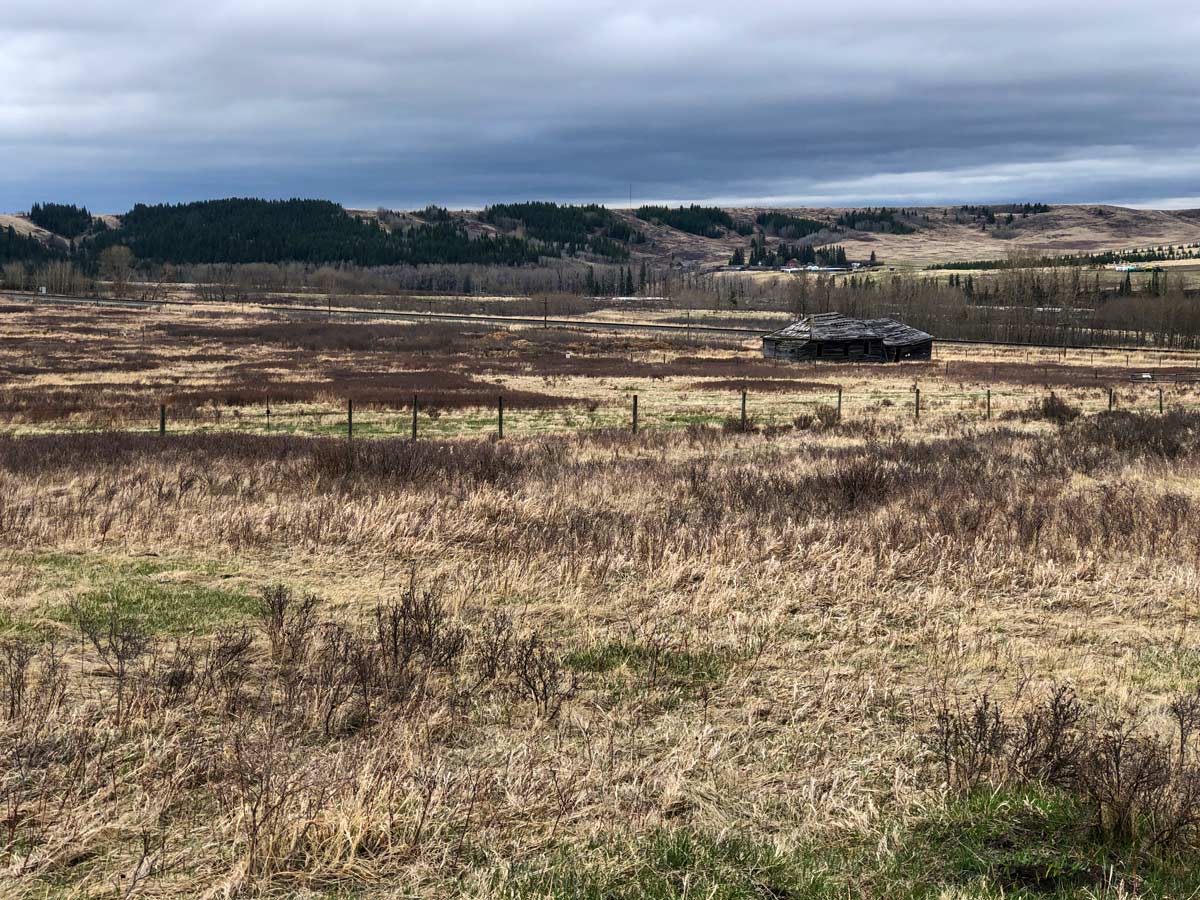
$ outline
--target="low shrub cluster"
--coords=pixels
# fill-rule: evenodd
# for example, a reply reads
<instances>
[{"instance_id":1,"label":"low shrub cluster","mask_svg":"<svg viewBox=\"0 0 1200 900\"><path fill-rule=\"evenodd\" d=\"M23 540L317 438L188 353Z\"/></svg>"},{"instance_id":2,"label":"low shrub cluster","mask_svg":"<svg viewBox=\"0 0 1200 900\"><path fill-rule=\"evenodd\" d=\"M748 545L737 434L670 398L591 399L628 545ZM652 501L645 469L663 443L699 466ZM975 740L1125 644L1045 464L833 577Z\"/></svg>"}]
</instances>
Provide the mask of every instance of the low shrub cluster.
<instances>
[{"instance_id":1,"label":"low shrub cluster","mask_svg":"<svg viewBox=\"0 0 1200 900\"><path fill-rule=\"evenodd\" d=\"M123 607L118 596L85 598L72 606L79 656L58 642L0 641L0 797L0 870L16 877L77 879L95 855L116 853L115 834L140 835L141 856L130 861L133 883L163 876L173 854L167 836L185 826L197 804L213 809L213 824L224 841L207 874L231 894L281 881L367 876L376 868L417 852L436 829L470 828L472 798L482 789L476 774L473 788L435 762L466 722L467 709L493 703L504 714L552 724L580 688L553 641L498 612L470 626L451 613L438 584L421 585L414 578L390 601L378 603L364 622L335 617L319 599L276 585L261 590L254 624L221 627L210 638L163 638L149 631L146 618Z\"/></svg>"},{"instance_id":2,"label":"low shrub cluster","mask_svg":"<svg viewBox=\"0 0 1200 900\"><path fill-rule=\"evenodd\" d=\"M1041 698L1022 707L1004 703L986 694L963 706L940 702L935 711L935 723L925 739L941 768L945 782L954 790L966 794L985 786L1004 790L1054 789L1081 799L1088 826L1105 840L1139 853L1163 854L1182 848L1200 850L1200 697L1196 692L1175 697L1165 711L1174 728L1166 735L1148 726L1143 716L1104 714L1086 708L1069 688L1057 686Z\"/></svg>"},{"instance_id":3,"label":"low shrub cluster","mask_svg":"<svg viewBox=\"0 0 1200 900\"><path fill-rule=\"evenodd\" d=\"M1002 420L1019 420L1023 421L1044 420L1051 421L1061 425L1074 421L1081 415L1081 410L1077 407L1070 404L1051 392L1048 396L1036 401L1029 407L1025 409L1005 411L998 417Z\"/></svg>"},{"instance_id":4,"label":"low shrub cluster","mask_svg":"<svg viewBox=\"0 0 1200 900\"><path fill-rule=\"evenodd\" d=\"M116 432L86 432L0 437L0 471L26 475L124 468L153 460L167 470L192 470L192 478L200 480L220 467L235 467L265 478L276 472L280 484L310 484L314 481L354 479L383 480L398 483L495 483L513 479L534 465L561 457L563 443L550 439L525 445L487 441L412 441L399 438L356 441L276 435L258 435L224 432L157 435Z\"/></svg>"},{"instance_id":5,"label":"low shrub cluster","mask_svg":"<svg viewBox=\"0 0 1200 900\"><path fill-rule=\"evenodd\" d=\"M824 429L831 428L840 424L840 415L836 406L824 404L818 404L813 410L796 417L793 421L793 425L797 430Z\"/></svg>"}]
</instances>

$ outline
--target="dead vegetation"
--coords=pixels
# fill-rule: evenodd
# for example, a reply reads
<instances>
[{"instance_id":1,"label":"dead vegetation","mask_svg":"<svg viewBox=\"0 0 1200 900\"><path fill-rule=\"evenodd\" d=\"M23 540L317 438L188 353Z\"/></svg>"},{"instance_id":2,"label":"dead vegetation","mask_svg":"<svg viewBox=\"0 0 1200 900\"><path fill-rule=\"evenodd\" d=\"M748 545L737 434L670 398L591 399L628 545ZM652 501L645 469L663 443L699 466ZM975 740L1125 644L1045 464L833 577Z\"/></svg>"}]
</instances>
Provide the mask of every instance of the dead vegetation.
<instances>
[{"instance_id":1,"label":"dead vegetation","mask_svg":"<svg viewBox=\"0 0 1200 900\"><path fill-rule=\"evenodd\" d=\"M441 438L313 436L228 427L155 433L55 427L0 435L0 893L29 897L304 896L558 897L1187 896L1195 892L1200 578L1200 415L1176 401L1161 415L1122 384L1110 413L1105 388L1035 385L996 398L988 421L982 393L936 364L849 375L849 367L822 367L810 378L731 351L633 342L618 351L595 336L516 333L461 338L485 354L362 349L357 373L331 333L281 333L274 347L255 347L256 331L226 343L216 322L194 354L144 382L199 394L280 369L297 388L345 379L444 373L448 398L491 384L569 400L580 424L557 433ZM623 404L632 392L665 417L638 430L587 416L589 403ZM135 402L143 383L115 371L85 377L107 401ZM70 377L23 375L12 386L54 408ZM106 319L72 339L121 345ZM440 422L476 415L449 400ZM912 415L917 375L926 407ZM846 383L842 416L830 388ZM752 391L744 422L738 391Z\"/></svg>"},{"instance_id":2,"label":"dead vegetation","mask_svg":"<svg viewBox=\"0 0 1200 900\"><path fill-rule=\"evenodd\" d=\"M912 436L832 421L784 433L699 426L633 435L624 430L510 442L360 441L219 433L186 435L52 434L0 440L0 536L21 560L64 549L123 558L140 551L235 559L259 598L214 627L177 629L124 581L39 601L37 564L8 562L8 635L0 646L3 876L28 893L61 883L82 894L249 894L350 889L449 896L572 896L592 883L620 892L671 874L661 840L720 885L746 876L714 834L735 833L778 883L819 896L972 885L1088 890L1101 882L1099 858L1128 885L1171 884L1193 848L1196 733L1192 636L1198 500L1181 483L1196 467L1200 421L1194 414L1148 416L1119 411L1062 422ZM1039 792L1031 839L1078 862L1062 879L1005 858L969 870L906 870L906 858L985 813L999 827L1018 820L996 799ZM560 868L555 847L604 856L614 839L651 861L633 882L614 869ZM1141 710L1109 715L1114 683L1139 686ZM767 865L764 846L782 828L797 849ZM892 851L860 856L859 843L900 829ZM1067 679L1072 687L1030 691L1030 671ZM1066 851L1060 828L1107 836ZM329 575L301 576L303 560L316 558ZM942 783L964 799L936 807Z\"/></svg>"}]
</instances>

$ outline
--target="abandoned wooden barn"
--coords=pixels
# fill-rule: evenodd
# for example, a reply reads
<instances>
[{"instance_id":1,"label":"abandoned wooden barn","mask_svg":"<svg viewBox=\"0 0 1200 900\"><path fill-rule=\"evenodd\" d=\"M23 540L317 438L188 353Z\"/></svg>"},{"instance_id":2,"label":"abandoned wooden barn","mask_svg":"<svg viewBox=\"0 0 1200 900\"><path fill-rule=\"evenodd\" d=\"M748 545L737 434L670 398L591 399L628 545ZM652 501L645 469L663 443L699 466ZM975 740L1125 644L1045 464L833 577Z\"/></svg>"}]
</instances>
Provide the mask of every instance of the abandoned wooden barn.
<instances>
[{"instance_id":1,"label":"abandoned wooden barn","mask_svg":"<svg viewBox=\"0 0 1200 900\"><path fill-rule=\"evenodd\" d=\"M764 357L787 360L829 360L898 361L908 359L931 359L933 337L927 333L889 318L853 319L839 313L831 312L811 315L763 338Z\"/></svg>"}]
</instances>

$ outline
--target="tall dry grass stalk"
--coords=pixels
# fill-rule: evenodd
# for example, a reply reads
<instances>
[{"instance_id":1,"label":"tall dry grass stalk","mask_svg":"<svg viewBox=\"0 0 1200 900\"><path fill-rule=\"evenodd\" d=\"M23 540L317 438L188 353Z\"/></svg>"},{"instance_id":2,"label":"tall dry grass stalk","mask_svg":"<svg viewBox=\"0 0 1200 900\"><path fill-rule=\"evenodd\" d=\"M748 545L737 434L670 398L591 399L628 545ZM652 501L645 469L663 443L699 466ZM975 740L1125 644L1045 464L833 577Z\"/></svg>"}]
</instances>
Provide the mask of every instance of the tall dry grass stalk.
<instances>
[{"instance_id":1,"label":"tall dry grass stalk","mask_svg":"<svg viewBox=\"0 0 1200 900\"><path fill-rule=\"evenodd\" d=\"M906 436L852 423L779 434L703 429L494 442L353 442L220 434L183 436L69 435L0 439L0 535L11 566L36 570L47 550L123 559L151 550L200 578L197 560L221 559L262 591L259 613L198 634L157 634L152 621L121 604L56 606L39 586L7 605L20 632L0 647L0 862L7 891L32 893L53 882L72 894L235 895L368 885L374 890L445 896L499 892L491 873L614 834L641 835L666 827L738 832L793 844L813 835L876 828L937 782L938 765L925 743L931 691L1012 693L1039 675L1054 675L1098 703L1158 702L1189 679L1200 539L1194 485L1200 417L1112 414L1061 423L953 428Z\"/></svg>"}]
</instances>

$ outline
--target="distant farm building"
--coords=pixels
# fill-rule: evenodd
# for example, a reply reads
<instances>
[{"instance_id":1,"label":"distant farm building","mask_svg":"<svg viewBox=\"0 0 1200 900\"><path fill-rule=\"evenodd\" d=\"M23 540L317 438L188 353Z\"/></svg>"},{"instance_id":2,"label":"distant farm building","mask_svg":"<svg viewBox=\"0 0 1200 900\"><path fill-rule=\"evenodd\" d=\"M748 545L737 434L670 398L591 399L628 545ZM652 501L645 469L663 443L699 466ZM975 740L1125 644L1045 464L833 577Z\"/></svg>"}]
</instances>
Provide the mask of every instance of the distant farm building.
<instances>
[{"instance_id":1,"label":"distant farm building","mask_svg":"<svg viewBox=\"0 0 1200 900\"><path fill-rule=\"evenodd\" d=\"M839 313L822 313L809 316L763 338L763 353L765 357L787 360L829 360L898 361L908 359L927 360L931 358L934 338L929 334L889 318L851 319Z\"/></svg>"}]
</instances>

